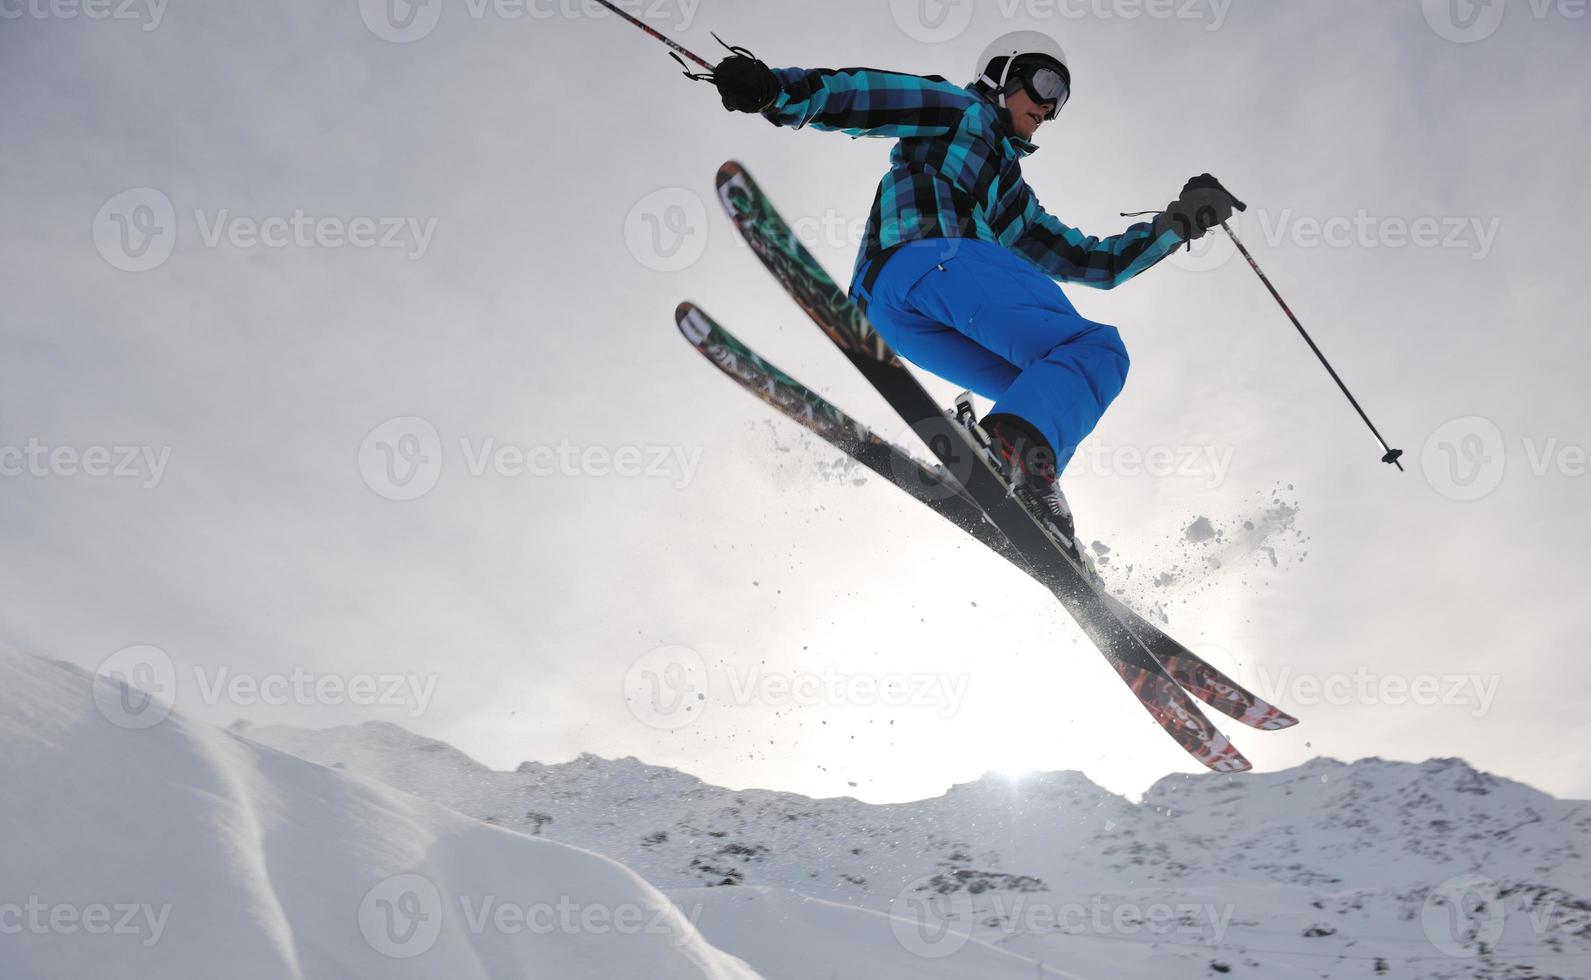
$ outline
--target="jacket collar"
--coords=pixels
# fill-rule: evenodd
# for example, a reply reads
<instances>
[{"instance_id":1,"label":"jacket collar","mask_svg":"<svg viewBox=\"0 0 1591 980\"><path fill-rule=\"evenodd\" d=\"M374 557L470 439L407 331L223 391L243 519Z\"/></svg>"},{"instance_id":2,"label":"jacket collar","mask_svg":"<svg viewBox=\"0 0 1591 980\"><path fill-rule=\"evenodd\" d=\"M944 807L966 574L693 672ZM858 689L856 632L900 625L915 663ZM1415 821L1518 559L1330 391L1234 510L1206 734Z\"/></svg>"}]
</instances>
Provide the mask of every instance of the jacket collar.
<instances>
[{"instance_id":1,"label":"jacket collar","mask_svg":"<svg viewBox=\"0 0 1591 980\"><path fill-rule=\"evenodd\" d=\"M967 84L966 89L980 99L993 110L995 119L994 130L1008 146L1015 157L1020 159L1037 151L1039 146L1017 135L1015 131L1013 118L1009 109L1001 106L975 83Z\"/></svg>"}]
</instances>

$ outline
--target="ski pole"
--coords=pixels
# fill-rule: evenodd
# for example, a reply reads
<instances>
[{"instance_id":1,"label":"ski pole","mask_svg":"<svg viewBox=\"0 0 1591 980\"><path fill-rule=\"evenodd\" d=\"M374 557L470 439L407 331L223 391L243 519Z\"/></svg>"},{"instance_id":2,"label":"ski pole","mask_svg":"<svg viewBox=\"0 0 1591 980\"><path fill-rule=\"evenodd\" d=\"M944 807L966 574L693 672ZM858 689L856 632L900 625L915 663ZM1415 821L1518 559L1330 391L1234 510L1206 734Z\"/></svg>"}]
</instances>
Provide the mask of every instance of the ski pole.
<instances>
[{"instance_id":1,"label":"ski pole","mask_svg":"<svg viewBox=\"0 0 1591 980\"><path fill-rule=\"evenodd\" d=\"M1400 460L1404 450L1391 448L1307 331L1239 238L1232 230L1227 222L1222 222L1221 226L1264 284L1370 430L1384 451L1382 462L1395 465L1400 472L1404 470Z\"/></svg>"},{"instance_id":2,"label":"ski pole","mask_svg":"<svg viewBox=\"0 0 1591 980\"><path fill-rule=\"evenodd\" d=\"M709 71L713 70L714 66L676 42L618 7L608 0L594 0L599 4L616 14L662 43Z\"/></svg>"}]
</instances>

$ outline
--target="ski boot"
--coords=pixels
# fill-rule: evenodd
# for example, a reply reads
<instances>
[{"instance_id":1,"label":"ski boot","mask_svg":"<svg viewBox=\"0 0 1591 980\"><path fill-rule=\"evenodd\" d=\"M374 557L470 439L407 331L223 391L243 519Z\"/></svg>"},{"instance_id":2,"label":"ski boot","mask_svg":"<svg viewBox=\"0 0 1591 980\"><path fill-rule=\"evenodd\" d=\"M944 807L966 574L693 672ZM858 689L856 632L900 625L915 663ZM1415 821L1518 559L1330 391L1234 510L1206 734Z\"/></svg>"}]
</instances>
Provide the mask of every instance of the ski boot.
<instances>
[{"instance_id":1,"label":"ski boot","mask_svg":"<svg viewBox=\"0 0 1591 980\"><path fill-rule=\"evenodd\" d=\"M1006 481L1012 493L1025 503L1033 513L1042 517L1045 528L1074 559L1091 569L1091 565L1076 542L1075 526L1071 509L1059 485L1054 452L1046 440L1028 423L1018 417L1007 414L993 414L980 421L976 419L969 393L964 393L957 399L954 415L972 434L990 462Z\"/></svg>"}]
</instances>

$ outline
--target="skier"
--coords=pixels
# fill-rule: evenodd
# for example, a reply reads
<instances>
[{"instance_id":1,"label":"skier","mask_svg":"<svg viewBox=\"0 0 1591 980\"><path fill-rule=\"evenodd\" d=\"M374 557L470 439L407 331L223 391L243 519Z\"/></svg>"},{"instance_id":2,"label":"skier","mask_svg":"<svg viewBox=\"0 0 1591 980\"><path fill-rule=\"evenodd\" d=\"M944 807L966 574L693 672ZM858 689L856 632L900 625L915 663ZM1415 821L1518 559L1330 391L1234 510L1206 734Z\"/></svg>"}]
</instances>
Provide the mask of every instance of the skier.
<instances>
[{"instance_id":1,"label":"skier","mask_svg":"<svg viewBox=\"0 0 1591 980\"><path fill-rule=\"evenodd\" d=\"M923 368L995 402L982 424L996 462L1010 482L1039 498L1058 519L1069 544L1074 532L1058 476L1123 386L1130 361L1116 328L1080 317L1055 280L1109 289L1126 281L1231 217L1236 202L1209 173L1194 177L1161 215L1108 239L1087 236L1047 214L1023 179L1020 161L1038 148L1030 140L1068 101L1072 84L1066 55L1057 41L1038 31L1016 31L997 38L977 58L974 81L962 88L943 79L867 69L772 69L743 48L735 48L710 76L727 110L760 114L776 125L897 139L889 171L879 185L849 291L893 349Z\"/></svg>"}]
</instances>

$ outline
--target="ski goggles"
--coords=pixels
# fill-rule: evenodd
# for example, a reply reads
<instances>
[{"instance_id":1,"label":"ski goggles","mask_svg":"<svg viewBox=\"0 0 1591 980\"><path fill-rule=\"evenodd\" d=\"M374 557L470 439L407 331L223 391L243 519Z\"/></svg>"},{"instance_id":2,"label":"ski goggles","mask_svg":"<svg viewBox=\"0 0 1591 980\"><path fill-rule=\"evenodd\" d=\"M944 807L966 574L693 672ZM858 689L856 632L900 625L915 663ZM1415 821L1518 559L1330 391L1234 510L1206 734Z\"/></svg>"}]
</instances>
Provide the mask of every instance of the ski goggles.
<instances>
[{"instance_id":1,"label":"ski goggles","mask_svg":"<svg viewBox=\"0 0 1591 980\"><path fill-rule=\"evenodd\" d=\"M1054 109L1048 114L1047 119L1054 119L1068 100L1070 93L1069 77L1065 69L1048 59L1017 59L1010 67L1005 88L1006 94L1014 94L1019 86L1037 103L1054 103Z\"/></svg>"}]
</instances>

